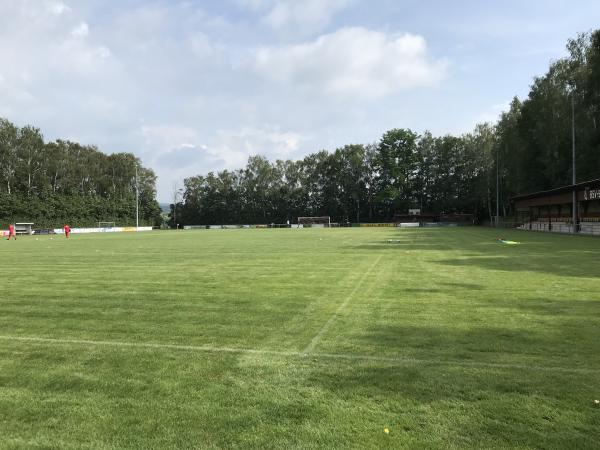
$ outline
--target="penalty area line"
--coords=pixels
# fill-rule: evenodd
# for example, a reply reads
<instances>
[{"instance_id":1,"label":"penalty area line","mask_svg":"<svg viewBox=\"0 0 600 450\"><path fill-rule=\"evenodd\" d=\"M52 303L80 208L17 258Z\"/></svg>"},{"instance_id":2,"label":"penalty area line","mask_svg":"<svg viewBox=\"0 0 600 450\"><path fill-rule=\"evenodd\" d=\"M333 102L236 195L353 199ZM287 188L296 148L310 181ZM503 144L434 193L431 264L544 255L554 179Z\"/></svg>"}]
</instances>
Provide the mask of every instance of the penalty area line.
<instances>
[{"instance_id":1,"label":"penalty area line","mask_svg":"<svg viewBox=\"0 0 600 450\"><path fill-rule=\"evenodd\" d=\"M313 353L308 355L304 352L290 351L210 346L203 346L157 343L87 340L79 339L48 338L31 336L14 336L0 335L0 340L16 342L56 345L72 345L163 350L173 350L221 354L248 354L294 358L305 360L309 358L316 359L343 360L365 362L376 362L402 366L426 365L431 366L456 366L466 368L499 369L586 374L597 374L599 370L586 368L500 363L473 361L440 360L406 357L390 357L355 354Z\"/></svg>"},{"instance_id":2,"label":"penalty area line","mask_svg":"<svg viewBox=\"0 0 600 450\"><path fill-rule=\"evenodd\" d=\"M380 261L383 255L379 255L378 257L363 275L350 293L340 305L306 347L301 353L304 355L308 355L313 352L318 344L331 327L339 315L346 307L358 290L363 284L367 277Z\"/></svg>"},{"instance_id":3,"label":"penalty area line","mask_svg":"<svg viewBox=\"0 0 600 450\"><path fill-rule=\"evenodd\" d=\"M30 342L54 344L67 344L97 346L125 347L136 348L161 349L166 349L190 351L216 353L237 353L258 354L286 356L297 356L299 352L240 348L209 346L200 346L176 344L135 342L113 341L105 341L77 339L50 338L36 337L0 336L0 340Z\"/></svg>"}]
</instances>

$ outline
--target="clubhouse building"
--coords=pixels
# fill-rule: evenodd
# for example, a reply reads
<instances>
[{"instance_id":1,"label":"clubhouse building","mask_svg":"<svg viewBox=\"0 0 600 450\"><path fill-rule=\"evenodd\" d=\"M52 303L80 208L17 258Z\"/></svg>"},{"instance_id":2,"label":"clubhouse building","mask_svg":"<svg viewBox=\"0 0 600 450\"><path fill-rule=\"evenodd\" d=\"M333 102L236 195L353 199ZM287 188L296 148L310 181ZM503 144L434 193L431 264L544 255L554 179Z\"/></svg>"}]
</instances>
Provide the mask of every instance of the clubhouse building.
<instances>
[{"instance_id":1,"label":"clubhouse building","mask_svg":"<svg viewBox=\"0 0 600 450\"><path fill-rule=\"evenodd\" d=\"M589 181L566 186L546 191L542 191L513 197L512 202L517 220L521 229L570 233L573 232L572 214L573 200L573 191L576 195L576 214L575 233L600 235L600 179Z\"/></svg>"}]
</instances>

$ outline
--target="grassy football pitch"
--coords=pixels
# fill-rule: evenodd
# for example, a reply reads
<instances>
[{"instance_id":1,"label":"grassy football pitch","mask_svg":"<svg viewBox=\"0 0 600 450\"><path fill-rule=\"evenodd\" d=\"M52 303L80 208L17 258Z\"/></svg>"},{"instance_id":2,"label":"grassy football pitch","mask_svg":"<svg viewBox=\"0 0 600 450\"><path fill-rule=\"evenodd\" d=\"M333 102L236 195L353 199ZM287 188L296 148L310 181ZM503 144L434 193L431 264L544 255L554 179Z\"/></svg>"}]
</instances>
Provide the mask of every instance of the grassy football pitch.
<instances>
[{"instance_id":1,"label":"grassy football pitch","mask_svg":"<svg viewBox=\"0 0 600 450\"><path fill-rule=\"evenodd\" d=\"M0 448L76 449L267 448L598 448L600 435L600 375L600 239L502 230L502 237L522 242L519 246L496 243L497 231L479 228L398 230L361 229L212 230L55 237L24 237L15 242L1 241L2 275L0 279Z\"/></svg>"}]
</instances>

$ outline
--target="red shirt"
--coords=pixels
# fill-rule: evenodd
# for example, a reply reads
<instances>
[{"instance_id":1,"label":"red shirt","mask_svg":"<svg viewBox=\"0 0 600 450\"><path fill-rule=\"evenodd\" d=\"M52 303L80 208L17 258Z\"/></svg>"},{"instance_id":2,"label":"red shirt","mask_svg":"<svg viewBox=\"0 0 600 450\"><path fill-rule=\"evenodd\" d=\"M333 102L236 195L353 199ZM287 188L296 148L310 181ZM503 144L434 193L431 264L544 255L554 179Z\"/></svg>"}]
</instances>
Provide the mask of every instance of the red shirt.
<instances>
[{"instance_id":1,"label":"red shirt","mask_svg":"<svg viewBox=\"0 0 600 450\"><path fill-rule=\"evenodd\" d=\"M8 226L9 230L9 234L11 234L11 235L15 233L14 226L13 224L9 224Z\"/></svg>"},{"instance_id":2,"label":"red shirt","mask_svg":"<svg viewBox=\"0 0 600 450\"><path fill-rule=\"evenodd\" d=\"M67 225L65 225L64 228L65 233L70 233L71 230L69 226Z\"/></svg>"}]
</instances>

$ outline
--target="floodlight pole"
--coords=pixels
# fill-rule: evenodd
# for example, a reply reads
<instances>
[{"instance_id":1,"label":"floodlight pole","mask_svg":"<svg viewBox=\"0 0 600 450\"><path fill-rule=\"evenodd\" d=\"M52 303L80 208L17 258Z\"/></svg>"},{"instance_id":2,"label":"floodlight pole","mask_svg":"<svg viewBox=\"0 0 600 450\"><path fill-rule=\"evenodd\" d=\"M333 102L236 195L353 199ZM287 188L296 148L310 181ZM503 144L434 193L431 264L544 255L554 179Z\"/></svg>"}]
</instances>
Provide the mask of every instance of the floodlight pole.
<instances>
[{"instance_id":1,"label":"floodlight pole","mask_svg":"<svg viewBox=\"0 0 600 450\"><path fill-rule=\"evenodd\" d=\"M499 226L499 172L499 146L497 146L496 149L496 203L496 216L495 225L497 229Z\"/></svg>"},{"instance_id":2,"label":"floodlight pole","mask_svg":"<svg viewBox=\"0 0 600 450\"><path fill-rule=\"evenodd\" d=\"M577 233L577 208L576 181L576 158L575 135L575 112L574 93L574 89L571 93L572 125L572 183L573 187L572 194L572 234Z\"/></svg>"},{"instance_id":3,"label":"floodlight pole","mask_svg":"<svg viewBox=\"0 0 600 450\"><path fill-rule=\"evenodd\" d=\"M138 168L136 163L135 170L135 174L136 194L136 228L140 227L139 226L139 193L138 172Z\"/></svg>"}]
</instances>

